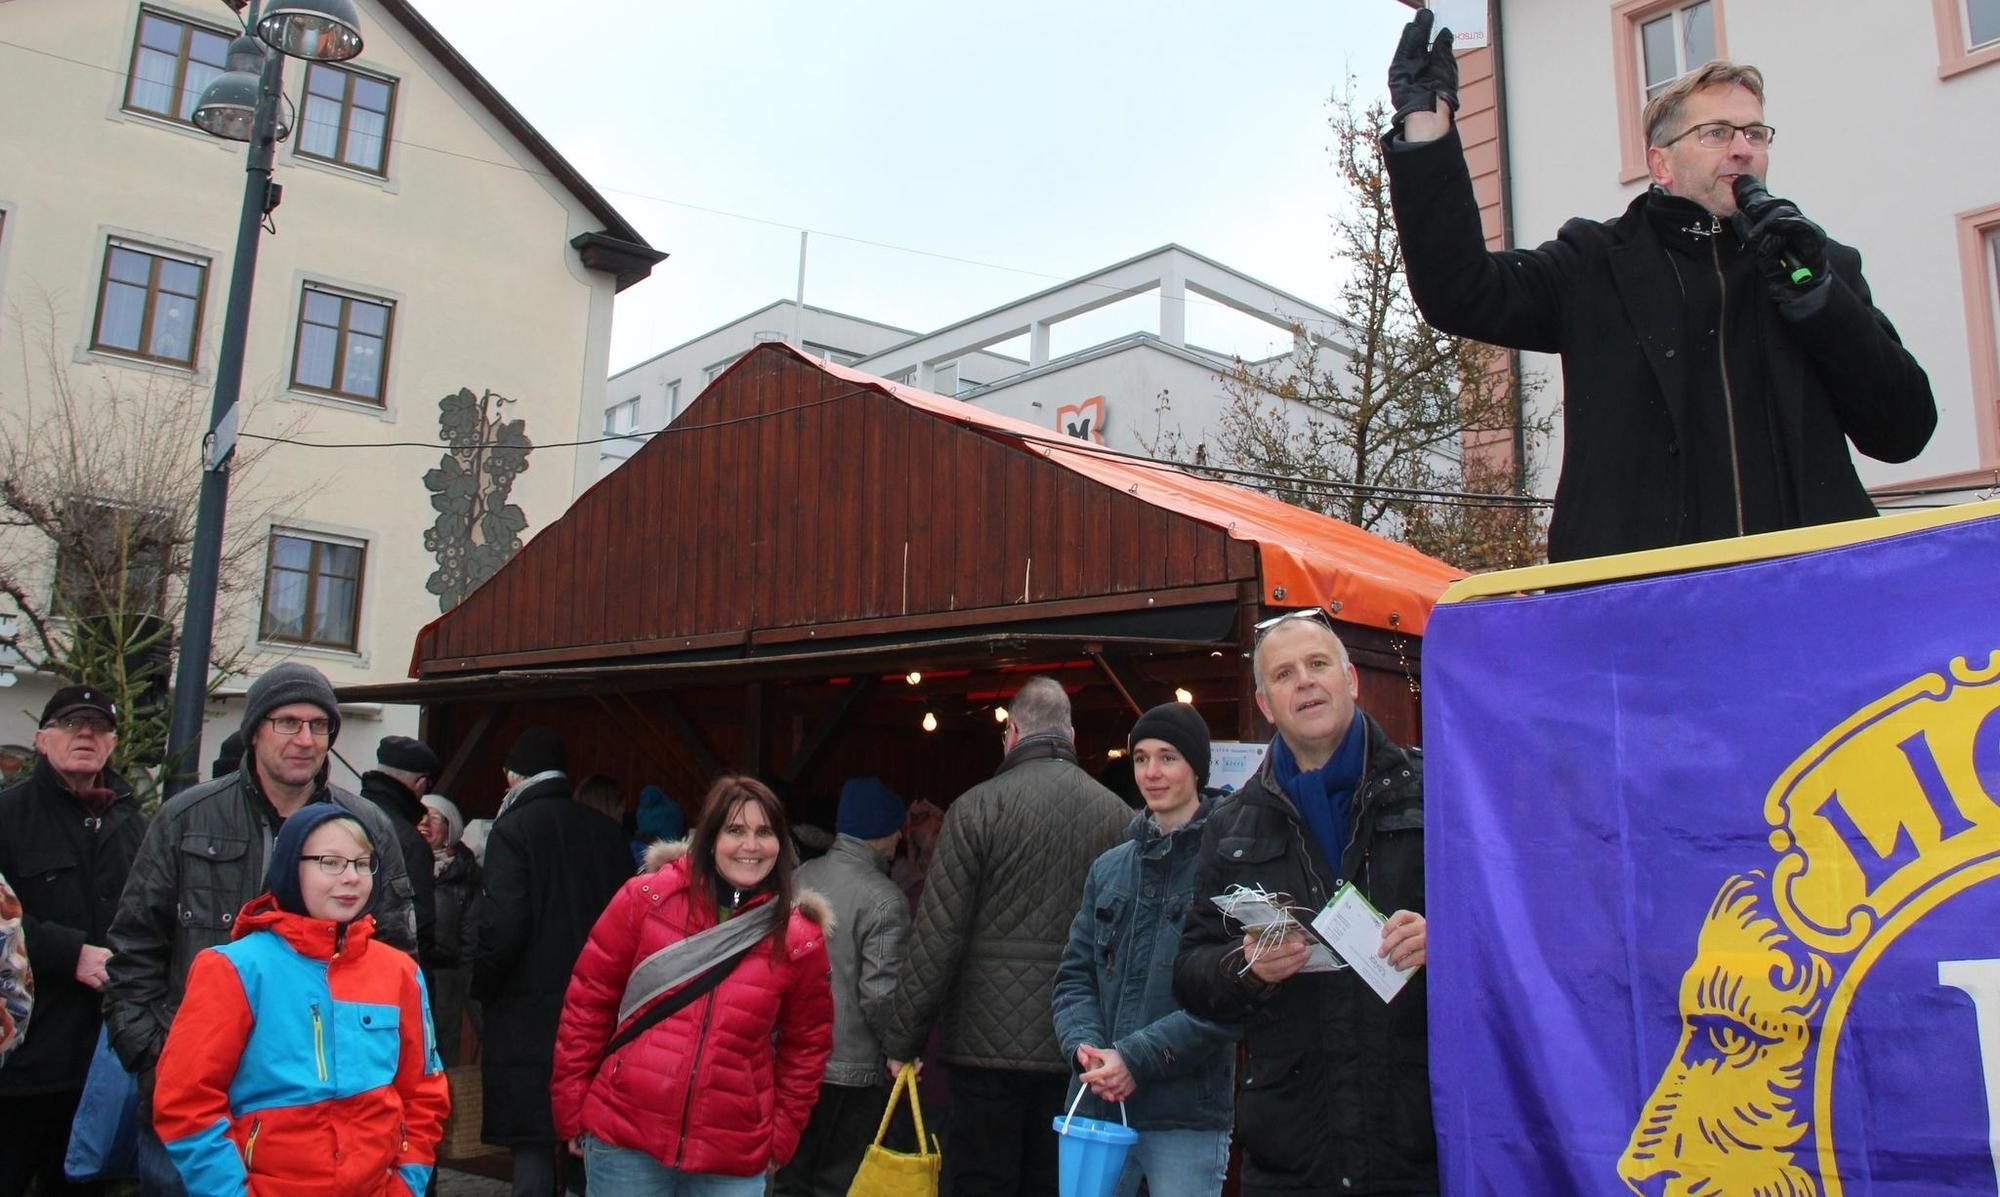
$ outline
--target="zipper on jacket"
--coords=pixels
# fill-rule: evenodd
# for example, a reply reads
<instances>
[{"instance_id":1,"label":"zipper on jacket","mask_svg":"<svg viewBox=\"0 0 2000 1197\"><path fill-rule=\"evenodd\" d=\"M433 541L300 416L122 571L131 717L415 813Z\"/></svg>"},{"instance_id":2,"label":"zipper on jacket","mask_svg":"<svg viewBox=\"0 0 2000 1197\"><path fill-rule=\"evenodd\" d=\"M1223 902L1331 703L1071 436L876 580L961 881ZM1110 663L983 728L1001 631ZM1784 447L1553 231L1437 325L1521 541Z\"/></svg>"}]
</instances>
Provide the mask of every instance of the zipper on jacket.
<instances>
[{"instance_id":1,"label":"zipper on jacket","mask_svg":"<svg viewBox=\"0 0 2000 1197\"><path fill-rule=\"evenodd\" d=\"M1725 407L1732 474L1736 536L1745 536L1745 518L1742 494L1742 478L1732 389L1727 368L1727 283L1720 257L1721 219L1711 215L1712 225L1709 237L1719 290L1717 334L1718 338L1718 364Z\"/></svg>"},{"instance_id":2,"label":"zipper on jacket","mask_svg":"<svg viewBox=\"0 0 2000 1197\"><path fill-rule=\"evenodd\" d=\"M674 1167L679 1169L683 1157L691 1111L692 1097L699 1078L699 1063L702 1057L716 993L712 990L705 999L703 1016L688 1076L679 1135L675 1147Z\"/></svg>"},{"instance_id":3,"label":"zipper on jacket","mask_svg":"<svg viewBox=\"0 0 2000 1197\"><path fill-rule=\"evenodd\" d=\"M247 1140L244 1153L244 1163L246 1172L252 1168L257 1139L261 1129L261 1118L253 1120L252 1128Z\"/></svg>"},{"instance_id":4,"label":"zipper on jacket","mask_svg":"<svg viewBox=\"0 0 2000 1197\"><path fill-rule=\"evenodd\" d=\"M325 1053L323 1024L319 1003L311 1003L314 1054L318 1077L323 1083L329 1079Z\"/></svg>"}]
</instances>

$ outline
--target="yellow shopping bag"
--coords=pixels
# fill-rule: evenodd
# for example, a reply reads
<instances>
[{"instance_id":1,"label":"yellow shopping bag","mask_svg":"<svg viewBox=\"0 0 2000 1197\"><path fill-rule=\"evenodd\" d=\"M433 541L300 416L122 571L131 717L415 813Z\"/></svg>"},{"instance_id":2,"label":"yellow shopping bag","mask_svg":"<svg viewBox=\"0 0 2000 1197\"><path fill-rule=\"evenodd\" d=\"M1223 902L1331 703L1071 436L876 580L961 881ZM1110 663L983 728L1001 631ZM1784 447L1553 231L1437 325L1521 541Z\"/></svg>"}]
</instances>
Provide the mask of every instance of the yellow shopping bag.
<instances>
[{"instance_id":1,"label":"yellow shopping bag","mask_svg":"<svg viewBox=\"0 0 2000 1197\"><path fill-rule=\"evenodd\" d=\"M906 1063L900 1070L873 1143L869 1148L849 1189L850 1197L937 1197L942 1157L933 1138L926 1136L917 1089L914 1063ZM918 1149L914 1154L894 1151L883 1144L894 1112L906 1089L913 1117Z\"/></svg>"}]
</instances>

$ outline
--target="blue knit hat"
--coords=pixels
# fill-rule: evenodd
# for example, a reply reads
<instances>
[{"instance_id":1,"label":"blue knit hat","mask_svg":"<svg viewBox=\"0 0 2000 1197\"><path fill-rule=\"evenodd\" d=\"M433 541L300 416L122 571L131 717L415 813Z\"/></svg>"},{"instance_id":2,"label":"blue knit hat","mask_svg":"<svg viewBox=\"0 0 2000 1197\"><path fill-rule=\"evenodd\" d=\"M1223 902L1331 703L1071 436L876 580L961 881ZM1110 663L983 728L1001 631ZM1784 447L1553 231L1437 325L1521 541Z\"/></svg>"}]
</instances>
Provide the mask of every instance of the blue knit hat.
<instances>
[{"instance_id":1,"label":"blue knit hat","mask_svg":"<svg viewBox=\"0 0 2000 1197\"><path fill-rule=\"evenodd\" d=\"M306 915L299 875L300 860L306 840L321 824L336 819L345 818L359 825L361 821L338 803L322 801L307 804L285 820L273 846L264 885L276 899L280 909L296 915ZM364 913L374 908L373 893L364 908Z\"/></svg>"},{"instance_id":2,"label":"blue knit hat","mask_svg":"<svg viewBox=\"0 0 2000 1197\"><path fill-rule=\"evenodd\" d=\"M838 804L836 833L864 840L878 839L900 831L906 819L906 811L902 800L876 776L850 778L843 786Z\"/></svg>"},{"instance_id":3,"label":"blue knit hat","mask_svg":"<svg viewBox=\"0 0 2000 1197\"><path fill-rule=\"evenodd\" d=\"M684 814L678 805L670 801L662 789L656 785L646 785L641 792L635 818L635 832L640 839L679 840L685 833Z\"/></svg>"}]
</instances>

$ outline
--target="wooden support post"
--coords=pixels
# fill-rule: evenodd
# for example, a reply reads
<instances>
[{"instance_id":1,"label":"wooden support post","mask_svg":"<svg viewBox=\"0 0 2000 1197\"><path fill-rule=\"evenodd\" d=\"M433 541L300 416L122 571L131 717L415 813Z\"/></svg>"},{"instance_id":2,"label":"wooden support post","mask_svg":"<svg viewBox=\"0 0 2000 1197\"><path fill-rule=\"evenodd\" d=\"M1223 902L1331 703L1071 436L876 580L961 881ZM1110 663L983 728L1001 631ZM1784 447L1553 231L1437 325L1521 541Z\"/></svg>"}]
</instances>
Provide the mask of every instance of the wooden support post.
<instances>
[{"instance_id":1,"label":"wooden support post","mask_svg":"<svg viewBox=\"0 0 2000 1197\"><path fill-rule=\"evenodd\" d=\"M1131 708L1135 716L1143 715L1146 709L1137 700L1105 657L1101 649L1091 647L1086 652Z\"/></svg>"},{"instance_id":2,"label":"wooden support post","mask_svg":"<svg viewBox=\"0 0 2000 1197\"><path fill-rule=\"evenodd\" d=\"M470 757L478 748L494 722L501 708L495 705L489 705L483 710L467 736L460 742L431 788L436 793L454 793L458 790L457 781Z\"/></svg>"},{"instance_id":3,"label":"wooden support post","mask_svg":"<svg viewBox=\"0 0 2000 1197\"><path fill-rule=\"evenodd\" d=\"M726 772L697 729L688 718L671 691L662 691L657 698L668 725L680 744L698 764L707 782Z\"/></svg>"},{"instance_id":4,"label":"wooden support post","mask_svg":"<svg viewBox=\"0 0 2000 1197\"><path fill-rule=\"evenodd\" d=\"M845 726L854 713L879 685L879 676L874 673L852 677L846 694L835 707L823 716L781 776L781 780L788 786L796 786L808 775L819 757Z\"/></svg>"}]
</instances>

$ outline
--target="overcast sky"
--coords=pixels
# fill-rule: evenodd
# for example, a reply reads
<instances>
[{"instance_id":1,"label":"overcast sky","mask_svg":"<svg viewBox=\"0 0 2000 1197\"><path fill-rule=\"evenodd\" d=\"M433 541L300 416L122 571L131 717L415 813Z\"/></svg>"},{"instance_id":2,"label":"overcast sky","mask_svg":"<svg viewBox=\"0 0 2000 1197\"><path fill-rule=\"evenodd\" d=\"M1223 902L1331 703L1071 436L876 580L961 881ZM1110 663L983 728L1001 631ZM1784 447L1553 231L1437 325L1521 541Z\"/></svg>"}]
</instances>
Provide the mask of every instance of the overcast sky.
<instances>
[{"instance_id":1,"label":"overcast sky","mask_svg":"<svg viewBox=\"0 0 2000 1197\"><path fill-rule=\"evenodd\" d=\"M996 7L876 0L865 4L624 0L569 6L470 0L418 0L419 9L670 259L619 298L610 363L615 371L796 290L800 229L810 229L806 302L925 331L1172 241L1311 301L1332 302L1332 188L1326 98L1351 67L1373 97L1407 10L1393 0L1278 2L1031 0ZM1190 306L1190 337L1226 340Z\"/></svg>"}]
</instances>

